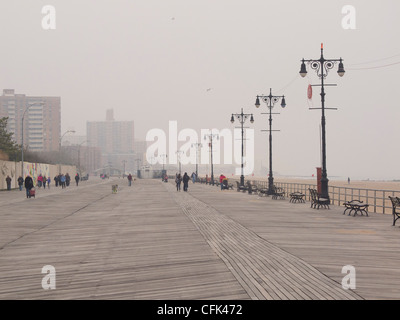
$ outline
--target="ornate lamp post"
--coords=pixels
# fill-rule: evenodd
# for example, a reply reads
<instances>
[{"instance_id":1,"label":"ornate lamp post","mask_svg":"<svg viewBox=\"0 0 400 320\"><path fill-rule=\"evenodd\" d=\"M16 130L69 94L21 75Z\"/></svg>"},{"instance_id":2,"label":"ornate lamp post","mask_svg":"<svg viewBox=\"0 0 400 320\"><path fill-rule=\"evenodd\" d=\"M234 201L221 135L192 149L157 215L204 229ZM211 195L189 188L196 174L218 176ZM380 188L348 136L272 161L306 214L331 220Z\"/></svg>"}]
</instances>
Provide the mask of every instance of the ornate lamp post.
<instances>
[{"instance_id":1,"label":"ornate lamp post","mask_svg":"<svg viewBox=\"0 0 400 320\"><path fill-rule=\"evenodd\" d=\"M241 171L240 182L240 186L244 186L244 171L243 167L244 167L243 161L244 155L244 124L246 120L250 117L250 122L254 124L254 121L253 114L247 114L243 113L243 108L242 108L240 113L232 114L231 119L231 123L234 123L236 117L239 121L241 125Z\"/></svg>"},{"instance_id":2,"label":"ornate lamp post","mask_svg":"<svg viewBox=\"0 0 400 320\"><path fill-rule=\"evenodd\" d=\"M191 147L195 147L196 149L196 182L198 179L198 161L199 163L198 159L199 151L198 153L199 148L203 147L202 146L202 143L193 143L192 142Z\"/></svg>"},{"instance_id":3,"label":"ornate lamp post","mask_svg":"<svg viewBox=\"0 0 400 320\"><path fill-rule=\"evenodd\" d=\"M341 78L345 72L342 58L338 59L325 59L323 55L323 44L321 44L321 54L320 58L316 60L310 59L308 60L302 59L300 74L304 78L307 74L306 65L305 63L309 64L311 68L315 70L317 74L321 81L321 108L322 112L321 123L322 131L321 135L322 143L322 164L321 187L321 197L325 198L329 200L328 186L328 182L326 164L326 144L325 123L326 125L325 116L325 107L325 94L324 85L329 85L323 83L327 75L329 70L333 68L337 62L339 62L338 67L337 73Z\"/></svg>"},{"instance_id":4,"label":"ornate lamp post","mask_svg":"<svg viewBox=\"0 0 400 320\"><path fill-rule=\"evenodd\" d=\"M212 130L210 134L205 134L204 136L204 140L208 140L206 139L208 138L210 142L209 143L211 155L211 182L213 186L214 184L214 180L213 163L213 139L215 138L219 139L219 135L218 134L214 134L213 135Z\"/></svg>"},{"instance_id":5,"label":"ornate lamp post","mask_svg":"<svg viewBox=\"0 0 400 320\"><path fill-rule=\"evenodd\" d=\"M268 194L272 194L273 192L273 181L272 158L272 114L280 114L278 113L272 113L272 110L275 104L280 100L281 100L281 106L283 109L286 105L285 98L284 96L276 96L272 95L272 89L270 89L270 93L268 96L260 95L262 96L257 96L255 105L258 109L260 105L260 99L261 97L262 101L266 103L268 108L269 108L269 131L269 145L269 166L268 189Z\"/></svg>"}]
</instances>

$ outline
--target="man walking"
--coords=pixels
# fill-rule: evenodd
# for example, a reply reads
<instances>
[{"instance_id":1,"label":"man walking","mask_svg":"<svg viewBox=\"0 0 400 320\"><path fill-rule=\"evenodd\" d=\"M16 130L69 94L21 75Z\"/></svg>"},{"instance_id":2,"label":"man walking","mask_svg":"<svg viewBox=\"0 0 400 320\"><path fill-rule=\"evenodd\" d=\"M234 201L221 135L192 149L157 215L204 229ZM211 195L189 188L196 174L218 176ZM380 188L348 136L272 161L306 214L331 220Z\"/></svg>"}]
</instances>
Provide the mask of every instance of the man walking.
<instances>
[{"instance_id":1,"label":"man walking","mask_svg":"<svg viewBox=\"0 0 400 320\"><path fill-rule=\"evenodd\" d=\"M26 178L25 177L25 182L24 182L26 190L26 194L27 198L29 198L30 192L30 191L33 187L34 186L33 184L33 180L28 174Z\"/></svg>"},{"instance_id":2,"label":"man walking","mask_svg":"<svg viewBox=\"0 0 400 320\"><path fill-rule=\"evenodd\" d=\"M18 181L17 179L18 183L20 192L21 191L22 191L23 186L24 182L24 178L23 180L22 176L19 176Z\"/></svg>"},{"instance_id":3,"label":"man walking","mask_svg":"<svg viewBox=\"0 0 400 320\"><path fill-rule=\"evenodd\" d=\"M187 173L186 171L182 179L183 183L183 188L186 193L188 189L188 182L190 179L190 178Z\"/></svg>"},{"instance_id":4,"label":"man walking","mask_svg":"<svg viewBox=\"0 0 400 320\"><path fill-rule=\"evenodd\" d=\"M6 179L7 189L7 190L11 190L11 183L12 179L7 175Z\"/></svg>"},{"instance_id":5,"label":"man walking","mask_svg":"<svg viewBox=\"0 0 400 320\"><path fill-rule=\"evenodd\" d=\"M128 180L128 185L131 186L132 180L132 176L130 172L127 178Z\"/></svg>"}]
</instances>

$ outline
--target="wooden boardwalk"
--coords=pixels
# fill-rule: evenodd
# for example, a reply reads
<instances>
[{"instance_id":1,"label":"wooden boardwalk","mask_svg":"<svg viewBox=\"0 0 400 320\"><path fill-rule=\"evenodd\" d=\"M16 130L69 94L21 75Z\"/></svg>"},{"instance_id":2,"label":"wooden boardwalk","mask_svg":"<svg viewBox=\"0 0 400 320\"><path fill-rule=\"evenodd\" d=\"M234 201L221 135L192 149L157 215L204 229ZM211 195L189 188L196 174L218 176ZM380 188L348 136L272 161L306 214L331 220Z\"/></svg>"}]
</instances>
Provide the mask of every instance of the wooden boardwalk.
<instances>
[{"instance_id":1,"label":"wooden boardwalk","mask_svg":"<svg viewBox=\"0 0 400 320\"><path fill-rule=\"evenodd\" d=\"M327 210L312 210L308 204L293 204L286 200L274 200L198 184L190 184L188 193L176 191L173 184L154 180L138 180L129 188L126 180L107 181L95 180L62 190L54 187L50 190L38 190L36 199L26 199L20 191L0 192L0 299L170 299L177 300L200 299L228 299L232 300L261 299L399 299L400 292L400 228L391 226L391 216L373 215L369 217L351 217L342 215L342 208ZM344 290L341 286L341 268L345 265L352 265L356 268L357 290ZM40 271L47 264L56 268L56 290L44 290L40 284L44 275ZM112 195L111 184L120 184L118 193Z\"/></svg>"}]
</instances>

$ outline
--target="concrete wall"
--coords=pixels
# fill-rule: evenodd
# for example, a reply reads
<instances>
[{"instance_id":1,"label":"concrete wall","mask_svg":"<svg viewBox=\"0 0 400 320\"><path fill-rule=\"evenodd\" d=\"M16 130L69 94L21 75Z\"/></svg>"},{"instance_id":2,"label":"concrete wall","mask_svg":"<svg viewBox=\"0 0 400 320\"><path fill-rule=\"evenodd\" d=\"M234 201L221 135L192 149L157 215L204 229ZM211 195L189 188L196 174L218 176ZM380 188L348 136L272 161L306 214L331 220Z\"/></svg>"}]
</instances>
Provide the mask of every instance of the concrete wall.
<instances>
[{"instance_id":1,"label":"concrete wall","mask_svg":"<svg viewBox=\"0 0 400 320\"><path fill-rule=\"evenodd\" d=\"M54 185L54 176L58 175L59 171L59 166L46 164L24 162L24 167L23 169L24 173L23 177L25 178L28 173L32 177L34 181L34 185L36 185L37 177L41 174L46 177L50 176L52 181L50 185ZM0 160L0 191L7 188L5 180L8 174L12 179L12 188L17 188L18 186L17 180L21 173L21 162L16 162L6 161ZM72 180L77 172L76 166L71 166L61 165L61 173L66 174L68 172Z\"/></svg>"}]
</instances>

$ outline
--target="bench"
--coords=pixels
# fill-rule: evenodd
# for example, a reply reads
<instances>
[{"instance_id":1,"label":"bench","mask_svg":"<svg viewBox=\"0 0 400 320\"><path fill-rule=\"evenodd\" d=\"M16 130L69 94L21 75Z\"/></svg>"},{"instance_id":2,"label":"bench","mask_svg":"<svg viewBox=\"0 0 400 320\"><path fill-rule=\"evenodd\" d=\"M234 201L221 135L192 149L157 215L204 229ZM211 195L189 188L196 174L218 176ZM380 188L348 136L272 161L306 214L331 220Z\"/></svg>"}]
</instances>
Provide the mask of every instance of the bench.
<instances>
[{"instance_id":1,"label":"bench","mask_svg":"<svg viewBox=\"0 0 400 320\"><path fill-rule=\"evenodd\" d=\"M364 201L356 200L353 200L342 203L346 208L343 213L344 215L348 209L349 211L348 215L351 215L351 212L354 212L354 217L357 213L361 213L362 216L364 212L368 217L368 213L367 210L369 205L364 203L362 202Z\"/></svg>"},{"instance_id":2,"label":"bench","mask_svg":"<svg viewBox=\"0 0 400 320\"><path fill-rule=\"evenodd\" d=\"M321 207L327 208L329 209L330 200L325 198L320 197L316 189L313 189L309 188L311 199L311 208L315 208L319 209Z\"/></svg>"},{"instance_id":3,"label":"bench","mask_svg":"<svg viewBox=\"0 0 400 320\"><path fill-rule=\"evenodd\" d=\"M396 211L396 209L400 207L400 198L398 197L393 197L389 196L390 199L392 203L392 207L393 221L393 225L394 227L396 222L400 217L400 212Z\"/></svg>"},{"instance_id":4,"label":"bench","mask_svg":"<svg viewBox=\"0 0 400 320\"><path fill-rule=\"evenodd\" d=\"M272 195L272 199L285 199L285 192L283 188L279 187L273 186L270 193Z\"/></svg>"},{"instance_id":5,"label":"bench","mask_svg":"<svg viewBox=\"0 0 400 320\"><path fill-rule=\"evenodd\" d=\"M303 203L305 202L304 198L305 196L306 195L300 192L292 192L294 193L290 193L290 198L289 202L293 202L293 203L297 202L301 202Z\"/></svg>"},{"instance_id":6,"label":"bench","mask_svg":"<svg viewBox=\"0 0 400 320\"><path fill-rule=\"evenodd\" d=\"M266 196L270 195L268 193L268 188L258 186L257 188L257 192L258 196Z\"/></svg>"},{"instance_id":7,"label":"bench","mask_svg":"<svg viewBox=\"0 0 400 320\"><path fill-rule=\"evenodd\" d=\"M258 188L257 186L250 183L250 181L248 181L247 184L247 190L249 194L256 193L257 193Z\"/></svg>"},{"instance_id":8,"label":"bench","mask_svg":"<svg viewBox=\"0 0 400 320\"><path fill-rule=\"evenodd\" d=\"M249 190L248 189L247 185L241 186L239 182L237 181L236 180L237 189L238 193L240 191L246 192L245 191Z\"/></svg>"}]
</instances>

